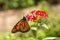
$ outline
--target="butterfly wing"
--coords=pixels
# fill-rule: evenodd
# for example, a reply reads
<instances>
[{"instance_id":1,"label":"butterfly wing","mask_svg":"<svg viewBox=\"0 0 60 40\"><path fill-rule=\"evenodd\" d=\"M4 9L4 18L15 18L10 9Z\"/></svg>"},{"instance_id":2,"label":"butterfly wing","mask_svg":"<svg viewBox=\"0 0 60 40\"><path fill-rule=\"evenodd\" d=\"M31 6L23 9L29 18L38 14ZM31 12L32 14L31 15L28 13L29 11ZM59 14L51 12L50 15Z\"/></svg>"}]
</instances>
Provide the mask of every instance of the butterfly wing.
<instances>
[{"instance_id":1,"label":"butterfly wing","mask_svg":"<svg viewBox=\"0 0 60 40\"><path fill-rule=\"evenodd\" d=\"M25 32L29 31L30 29L29 25L26 20L24 22L24 19L21 19L14 27L12 30L12 34L13 33L20 31L24 33Z\"/></svg>"},{"instance_id":2,"label":"butterfly wing","mask_svg":"<svg viewBox=\"0 0 60 40\"><path fill-rule=\"evenodd\" d=\"M12 32L13 33L14 33L18 31L19 31L20 25L22 24L23 20L21 20L13 27Z\"/></svg>"},{"instance_id":3,"label":"butterfly wing","mask_svg":"<svg viewBox=\"0 0 60 40\"><path fill-rule=\"evenodd\" d=\"M27 21L23 21L22 25L20 27L20 31L24 33L30 30L29 23L28 25Z\"/></svg>"}]
</instances>

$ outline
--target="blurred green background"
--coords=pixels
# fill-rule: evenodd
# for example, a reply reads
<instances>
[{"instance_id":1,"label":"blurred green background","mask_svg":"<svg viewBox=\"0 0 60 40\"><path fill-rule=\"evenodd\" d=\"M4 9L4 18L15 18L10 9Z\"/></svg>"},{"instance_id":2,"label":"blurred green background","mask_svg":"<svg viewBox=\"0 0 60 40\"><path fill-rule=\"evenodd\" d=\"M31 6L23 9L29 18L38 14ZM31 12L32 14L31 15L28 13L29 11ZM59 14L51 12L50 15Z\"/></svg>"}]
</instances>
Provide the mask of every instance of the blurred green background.
<instances>
[{"instance_id":1,"label":"blurred green background","mask_svg":"<svg viewBox=\"0 0 60 40\"><path fill-rule=\"evenodd\" d=\"M0 0L0 40L60 40L60 0ZM13 33L11 33L11 30L15 24L18 22L18 20L20 20L23 15L25 15L27 13L27 10L29 14L31 11L35 9L36 10L37 9L46 11L48 13L48 18L47 18L47 27L48 27L48 29L43 28L43 29L41 28L39 30L33 30L32 28L29 32L26 33L21 33L21 32L15 33L13 34ZM51 37L50 39L44 39L49 37ZM51 38L56 37L57 38L51 39ZM9 23L10 21L14 23ZM15 18L15 19L12 19ZM37 26L36 29L37 29ZM15 15L15 14L17 14ZM13 17L13 16L15 16ZM1 24L1 23L3 23ZM16 13L15 13L16 12ZM11 15L12 15L12 16Z\"/></svg>"}]
</instances>

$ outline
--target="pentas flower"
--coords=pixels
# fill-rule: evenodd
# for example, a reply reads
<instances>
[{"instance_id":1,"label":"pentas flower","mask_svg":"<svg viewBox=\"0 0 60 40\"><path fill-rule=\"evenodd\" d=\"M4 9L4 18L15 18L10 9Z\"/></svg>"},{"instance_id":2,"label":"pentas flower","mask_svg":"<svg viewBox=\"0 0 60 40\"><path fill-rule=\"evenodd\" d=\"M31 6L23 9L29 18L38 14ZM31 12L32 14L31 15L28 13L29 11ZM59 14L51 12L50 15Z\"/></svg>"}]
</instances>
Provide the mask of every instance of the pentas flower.
<instances>
[{"instance_id":1,"label":"pentas flower","mask_svg":"<svg viewBox=\"0 0 60 40\"><path fill-rule=\"evenodd\" d=\"M29 22L30 21L36 20L36 17L32 16L34 15L28 14L27 13L26 18Z\"/></svg>"},{"instance_id":2,"label":"pentas flower","mask_svg":"<svg viewBox=\"0 0 60 40\"><path fill-rule=\"evenodd\" d=\"M39 18L43 18L48 17L48 15L45 11L37 10L33 10L31 13L31 14L26 15L27 20L29 21L33 21L37 19L39 16Z\"/></svg>"},{"instance_id":3,"label":"pentas flower","mask_svg":"<svg viewBox=\"0 0 60 40\"><path fill-rule=\"evenodd\" d=\"M39 10L35 10L31 12L35 17L40 17L45 18L43 17L48 17L48 14L44 11Z\"/></svg>"}]
</instances>

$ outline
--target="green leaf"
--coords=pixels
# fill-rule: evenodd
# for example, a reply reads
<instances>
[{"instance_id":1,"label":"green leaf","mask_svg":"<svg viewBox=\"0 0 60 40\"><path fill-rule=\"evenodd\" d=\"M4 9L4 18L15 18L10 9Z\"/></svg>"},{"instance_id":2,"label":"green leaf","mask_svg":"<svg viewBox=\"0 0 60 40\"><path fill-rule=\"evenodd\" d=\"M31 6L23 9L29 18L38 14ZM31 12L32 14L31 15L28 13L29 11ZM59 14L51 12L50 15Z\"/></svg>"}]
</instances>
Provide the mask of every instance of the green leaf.
<instances>
[{"instance_id":1,"label":"green leaf","mask_svg":"<svg viewBox=\"0 0 60 40\"><path fill-rule=\"evenodd\" d=\"M45 24L44 24L41 26L45 28L48 29L48 26Z\"/></svg>"}]
</instances>

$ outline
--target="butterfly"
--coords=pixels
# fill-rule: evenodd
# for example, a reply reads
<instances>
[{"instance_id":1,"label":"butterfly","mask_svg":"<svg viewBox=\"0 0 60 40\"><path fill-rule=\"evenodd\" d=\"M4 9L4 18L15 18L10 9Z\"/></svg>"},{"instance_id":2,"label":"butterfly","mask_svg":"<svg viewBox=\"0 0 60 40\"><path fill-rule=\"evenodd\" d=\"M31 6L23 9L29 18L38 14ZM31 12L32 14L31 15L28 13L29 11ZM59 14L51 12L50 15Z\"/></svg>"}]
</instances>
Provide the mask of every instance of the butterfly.
<instances>
[{"instance_id":1,"label":"butterfly","mask_svg":"<svg viewBox=\"0 0 60 40\"><path fill-rule=\"evenodd\" d=\"M13 33L20 32L24 33L29 31L30 29L29 25L25 17L22 18L24 19L22 19L13 27L12 32Z\"/></svg>"}]
</instances>

